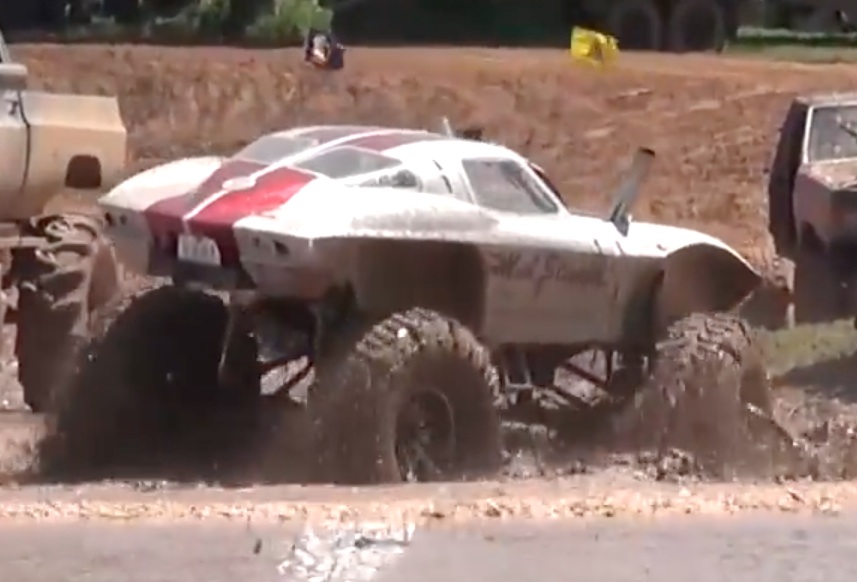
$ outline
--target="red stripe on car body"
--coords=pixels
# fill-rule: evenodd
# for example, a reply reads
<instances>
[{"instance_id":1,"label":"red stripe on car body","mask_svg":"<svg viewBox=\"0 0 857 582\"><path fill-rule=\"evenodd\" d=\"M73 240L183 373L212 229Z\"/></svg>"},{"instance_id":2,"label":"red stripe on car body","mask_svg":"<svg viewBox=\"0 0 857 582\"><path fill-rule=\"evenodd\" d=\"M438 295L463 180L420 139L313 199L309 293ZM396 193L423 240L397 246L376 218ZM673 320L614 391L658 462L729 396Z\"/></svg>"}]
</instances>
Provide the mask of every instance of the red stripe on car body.
<instances>
[{"instance_id":1,"label":"red stripe on car body","mask_svg":"<svg viewBox=\"0 0 857 582\"><path fill-rule=\"evenodd\" d=\"M308 130L297 135L298 138L306 138L319 140L320 145L352 136L364 135L370 132L377 131L371 128L367 128L356 126L332 126Z\"/></svg>"},{"instance_id":2,"label":"red stripe on car body","mask_svg":"<svg viewBox=\"0 0 857 582\"><path fill-rule=\"evenodd\" d=\"M182 228L182 216L187 211L189 194L182 194L163 199L151 205L142 212L151 233L159 246L166 246L170 245L169 239L174 239Z\"/></svg>"},{"instance_id":3,"label":"red stripe on car body","mask_svg":"<svg viewBox=\"0 0 857 582\"><path fill-rule=\"evenodd\" d=\"M231 159L226 161L197 187L190 193L189 202L195 206L204 203L207 199L223 190L224 183L232 179L249 176L254 173L262 171L267 166L264 164L244 159ZM193 208L187 208L184 212L189 212Z\"/></svg>"},{"instance_id":4,"label":"red stripe on car body","mask_svg":"<svg viewBox=\"0 0 857 582\"><path fill-rule=\"evenodd\" d=\"M273 210L286 203L304 187L316 178L313 174L288 167L278 167L258 175L254 184L246 189L237 189L223 194L186 219L185 225L190 233L214 239L221 251L224 264L235 264L238 260L238 250L233 229L237 221L254 214L259 214Z\"/></svg>"},{"instance_id":5,"label":"red stripe on car body","mask_svg":"<svg viewBox=\"0 0 857 582\"><path fill-rule=\"evenodd\" d=\"M397 147L419 142L443 139L443 136L428 133L403 131L393 131L393 132L364 135L358 136L352 139L342 141L337 145L345 146L359 147L373 151L380 152Z\"/></svg>"},{"instance_id":6,"label":"red stripe on car body","mask_svg":"<svg viewBox=\"0 0 857 582\"><path fill-rule=\"evenodd\" d=\"M243 160L227 160L213 172L198 186L192 190L156 202L143 211L143 215L158 247L163 252L169 255L174 255L178 236L183 232L184 216L222 191L224 183L231 179L248 176L265 168L264 164Z\"/></svg>"}]
</instances>

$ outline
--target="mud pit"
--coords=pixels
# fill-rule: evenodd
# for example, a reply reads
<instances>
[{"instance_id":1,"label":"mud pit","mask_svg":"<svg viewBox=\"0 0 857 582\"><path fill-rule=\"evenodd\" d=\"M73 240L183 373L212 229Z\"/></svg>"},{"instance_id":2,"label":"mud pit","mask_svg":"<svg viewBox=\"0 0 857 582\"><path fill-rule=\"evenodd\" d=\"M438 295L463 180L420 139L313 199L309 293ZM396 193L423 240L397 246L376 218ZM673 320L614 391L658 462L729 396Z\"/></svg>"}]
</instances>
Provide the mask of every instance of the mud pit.
<instances>
[{"instance_id":1,"label":"mud pit","mask_svg":"<svg viewBox=\"0 0 857 582\"><path fill-rule=\"evenodd\" d=\"M29 65L34 87L118 95L131 136L132 167L136 169L182 155L229 152L267 130L298 124L349 122L435 127L444 114L459 126L482 125L488 137L526 153L547 170L572 207L604 212L613 175L638 144L652 147L659 153L652 179L635 211L635 217L694 227L724 238L760 265L769 263L771 250L765 231L764 187L767 167L783 110L796 92L845 89L857 82L857 69L843 65L811 66L698 56L626 55L617 69L605 72L573 67L559 52L470 49L351 50L347 71L328 77L300 67L298 52L233 50L221 48L89 47L17 46L14 52ZM833 397L828 387L849 388L851 369L831 381L827 369L816 369L813 363L797 381L788 376L780 382L778 411L789 427L811 434L829 462L821 474L826 477L846 476L851 472L849 428L857 415L848 390ZM261 433L285 432L288 445L252 462L246 460L246 441L231 440L231 459L241 459L238 472L263 479L261 466L290 465L279 478L300 479L300 426L274 411ZM547 463L541 437L510 431L524 451L510 463L510 475L577 471L589 467L564 458L557 464ZM649 476L693 472L678 455L673 467L655 467L644 457L633 455L620 458L620 464ZM205 436L197 435L190 449L210 449L212 436L226 433L220 424ZM73 195L61 203L88 208L92 201ZM215 458L195 463L182 462L188 474L196 475L193 465L214 464ZM794 373L788 360L780 371ZM857 343L844 331L844 342Z\"/></svg>"}]
</instances>

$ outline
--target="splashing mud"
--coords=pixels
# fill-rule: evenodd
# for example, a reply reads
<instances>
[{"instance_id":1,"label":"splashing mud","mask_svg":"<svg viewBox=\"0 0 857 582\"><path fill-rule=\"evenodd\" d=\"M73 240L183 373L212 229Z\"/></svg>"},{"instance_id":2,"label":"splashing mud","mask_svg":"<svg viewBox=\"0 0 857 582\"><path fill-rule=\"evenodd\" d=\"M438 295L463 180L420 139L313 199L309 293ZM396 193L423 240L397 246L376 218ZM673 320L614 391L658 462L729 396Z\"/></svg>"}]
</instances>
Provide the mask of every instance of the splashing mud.
<instances>
[{"instance_id":1,"label":"splashing mud","mask_svg":"<svg viewBox=\"0 0 857 582\"><path fill-rule=\"evenodd\" d=\"M501 479L554 478L579 474L623 474L645 481L771 480L778 481L800 479L825 480L851 479L857 475L857 406L814 388L778 386L773 416L766 415L751 406L745 410L746 427L724 426L723 434L743 434L740 442L714 443L715 449L704 452L725 455L727 471L712 471L708 457L692 447L673 446L651 447L619 431L592 430L592 410L583 415L569 412L544 416L550 420L542 424L505 423L507 457ZM14 466L9 465L7 479L30 481L64 481L126 479L147 482L209 482L239 486L268 483L295 483L306 482L309 426L302 408L272 401L261 405L252 418L227 411L190 427L149 427L150 434L123 434L120 429L113 437L124 455L109 467L93 472L76 465L73 450L57 456L51 438L42 439L33 431L19 442ZM708 408L695 411L685 409L684 414L711 414ZM125 446L120 443L145 443L146 447ZM648 426L647 430L656 435L661 427ZM29 463L20 462L29 455ZM611 419L623 418L621 413Z\"/></svg>"}]
</instances>

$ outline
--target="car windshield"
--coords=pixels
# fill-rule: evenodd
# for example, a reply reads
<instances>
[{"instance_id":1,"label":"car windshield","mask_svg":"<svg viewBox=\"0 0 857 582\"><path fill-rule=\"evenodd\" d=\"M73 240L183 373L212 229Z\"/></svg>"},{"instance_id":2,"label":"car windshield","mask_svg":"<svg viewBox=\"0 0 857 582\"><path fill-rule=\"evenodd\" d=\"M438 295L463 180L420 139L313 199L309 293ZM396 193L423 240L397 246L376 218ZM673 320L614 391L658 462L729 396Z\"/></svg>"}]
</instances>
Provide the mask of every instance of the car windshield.
<instances>
[{"instance_id":1,"label":"car windshield","mask_svg":"<svg viewBox=\"0 0 857 582\"><path fill-rule=\"evenodd\" d=\"M234 155L233 158L266 164L270 164L318 145L318 140L298 137L290 137L279 135L271 135L259 139L251 143Z\"/></svg>"},{"instance_id":2,"label":"car windshield","mask_svg":"<svg viewBox=\"0 0 857 582\"><path fill-rule=\"evenodd\" d=\"M496 159L473 159L463 161L463 167L477 203L483 207L504 212L523 214L538 214L555 213L559 210L556 205L545 193L545 187L520 164L514 160Z\"/></svg>"},{"instance_id":3,"label":"car windshield","mask_svg":"<svg viewBox=\"0 0 857 582\"><path fill-rule=\"evenodd\" d=\"M819 106L812 111L810 124L807 157L807 162L831 161L852 158L857 158L857 104L841 105Z\"/></svg>"},{"instance_id":4,"label":"car windshield","mask_svg":"<svg viewBox=\"0 0 857 582\"><path fill-rule=\"evenodd\" d=\"M340 179L378 171L395 167L401 163L399 160L368 150L352 147L341 147L328 150L295 163L295 167L318 173L336 179Z\"/></svg>"}]
</instances>

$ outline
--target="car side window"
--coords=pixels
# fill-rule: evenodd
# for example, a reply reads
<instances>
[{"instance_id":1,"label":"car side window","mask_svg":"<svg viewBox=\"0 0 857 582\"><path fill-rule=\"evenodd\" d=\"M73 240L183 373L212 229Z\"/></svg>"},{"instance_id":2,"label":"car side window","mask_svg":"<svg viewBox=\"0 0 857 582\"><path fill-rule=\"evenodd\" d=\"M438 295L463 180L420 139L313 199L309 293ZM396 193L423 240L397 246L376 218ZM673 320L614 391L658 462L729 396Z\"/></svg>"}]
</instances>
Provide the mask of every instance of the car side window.
<instances>
[{"instance_id":1,"label":"car side window","mask_svg":"<svg viewBox=\"0 0 857 582\"><path fill-rule=\"evenodd\" d=\"M418 177L410 170L406 168L402 168L392 172L385 172L371 176L365 180L360 182L360 186L369 187L385 187L403 189L420 190L422 185Z\"/></svg>"},{"instance_id":2,"label":"car side window","mask_svg":"<svg viewBox=\"0 0 857 582\"><path fill-rule=\"evenodd\" d=\"M559 211L555 202L546 194L544 186L521 164L515 160L501 159L468 159L461 163L477 204L491 210L521 214L551 214Z\"/></svg>"}]
</instances>

